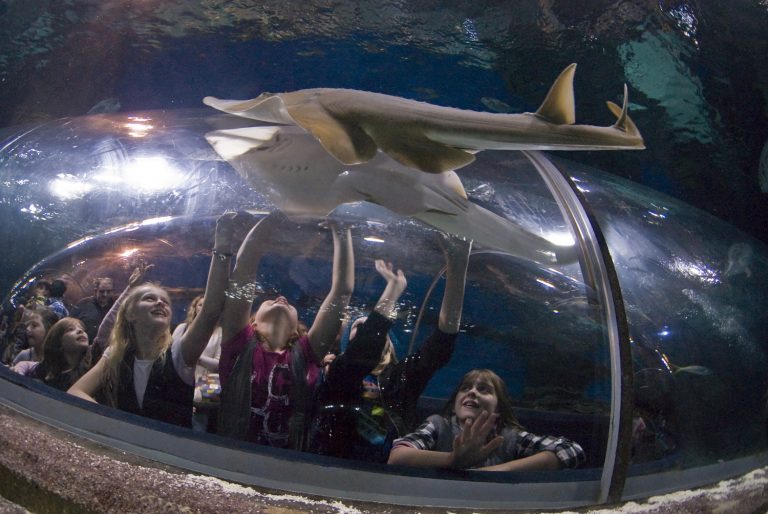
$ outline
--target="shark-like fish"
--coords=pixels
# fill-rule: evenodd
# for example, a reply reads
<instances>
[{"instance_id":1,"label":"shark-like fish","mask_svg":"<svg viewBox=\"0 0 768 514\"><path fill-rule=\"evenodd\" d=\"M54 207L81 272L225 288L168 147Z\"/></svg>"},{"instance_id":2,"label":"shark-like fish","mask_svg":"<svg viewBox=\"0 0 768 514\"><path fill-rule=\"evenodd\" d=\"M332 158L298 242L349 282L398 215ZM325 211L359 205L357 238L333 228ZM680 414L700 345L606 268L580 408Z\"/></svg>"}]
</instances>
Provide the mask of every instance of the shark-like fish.
<instances>
[{"instance_id":1,"label":"shark-like fish","mask_svg":"<svg viewBox=\"0 0 768 514\"><path fill-rule=\"evenodd\" d=\"M452 171L436 174L416 172L381 153L360 166L346 166L330 155L311 134L298 127L284 126L263 126L211 131L205 136L216 152L224 159L253 187L290 218L323 217L342 204L366 201L379 205L397 214L415 218L445 232L474 241L478 245L547 264L571 262L577 258L575 245L556 244L470 201L458 175Z\"/></svg>"},{"instance_id":2,"label":"shark-like fish","mask_svg":"<svg viewBox=\"0 0 768 514\"><path fill-rule=\"evenodd\" d=\"M628 114L628 96L625 84L623 107L607 101L608 107L618 120L611 126L576 125L573 80L577 64L571 64L559 75L536 113L508 114L479 112L440 106L383 94L354 90L321 88L274 94L265 93L251 100L222 100L210 96L203 99L204 104L228 113L265 122L299 126L310 133L340 162L347 165L361 164L371 160L379 150L405 166L431 173L438 173L458 169L474 161L476 152L484 150L637 150L645 148L642 136Z\"/></svg>"},{"instance_id":3,"label":"shark-like fish","mask_svg":"<svg viewBox=\"0 0 768 514\"><path fill-rule=\"evenodd\" d=\"M206 96L203 103L234 115L279 125L213 131L205 135L211 146L247 180L289 216L323 216L345 202L368 201L405 216L413 217L448 233L474 240L478 245L548 264L570 262L577 258L575 246L557 244L471 202L455 170L473 162L476 152L487 149L504 150L541 149L554 150L643 149L643 139L628 115L626 85L623 108L607 103L619 120L611 127L575 125L573 85L574 63L561 73L536 113L502 114L469 111L434 105L376 93L338 89L311 89L279 94L263 94L252 100L221 100Z\"/></svg>"}]
</instances>

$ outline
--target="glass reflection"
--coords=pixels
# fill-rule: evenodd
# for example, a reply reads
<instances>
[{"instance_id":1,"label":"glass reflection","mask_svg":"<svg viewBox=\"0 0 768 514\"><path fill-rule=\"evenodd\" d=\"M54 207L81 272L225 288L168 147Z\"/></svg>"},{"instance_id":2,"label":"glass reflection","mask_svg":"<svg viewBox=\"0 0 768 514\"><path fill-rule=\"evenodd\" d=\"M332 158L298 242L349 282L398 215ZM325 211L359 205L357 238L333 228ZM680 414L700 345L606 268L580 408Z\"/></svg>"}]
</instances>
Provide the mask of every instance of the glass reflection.
<instances>
[{"instance_id":1,"label":"glass reflection","mask_svg":"<svg viewBox=\"0 0 768 514\"><path fill-rule=\"evenodd\" d=\"M634 463L646 465L634 467L632 473L648 473L650 463L670 467L690 467L746 455L766 449L766 413L765 396L768 385L765 332L767 320L762 312L766 301L768 272L765 246L705 213L641 187L631 187L615 178L599 175L568 162L569 169L590 191L586 196L605 235L618 274L628 318L633 359L635 388Z\"/></svg>"},{"instance_id":2,"label":"glass reflection","mask_svg":"<svg viewBox=\"0 0 768 514\"><path fill-rule=\"evenodd\" d=\"M571 268L568 273L511 256L479 249L470 258L463 319L454 353L448 364L431 379L418 404L418 421L440 411L461 376L471 368L491 368L506 381L520 422L533 433L564 435L584 447L588 467L600 467L605 450L610 382L603 332L582 282ZM69 276L67 303L74 305L92 292L96 278L112 276L115 291L122 290L132 269L142 261L155 265L147 279L160 281L172 300L174 326L182 321L192 299L203 292L212 244L214 219L210 217L150 219L109 230L76 242L32 268L23 280L18 282L9 296L8 305L21 305L29 285L42 276ZM392 226L378 222L354 224L357 284L349 309L351 315L369 312L383 285L373 269L373 260L380 257L394 261L408 273L408 288L397 304L398 319L392 331L396 354L403 356L412 353L437 323L443 289L444 258L432 231L416 224ZM271 241L261 269L262 298L271 298L277 290L296 306L303 320L315 316L330 278L331 247L327 230L314 223L295 224ZM206 382L206 398L197 405L215 416L216 383ZM206 429L215 430L215 424L208 423Z\"/></svg>"}]
</instances>

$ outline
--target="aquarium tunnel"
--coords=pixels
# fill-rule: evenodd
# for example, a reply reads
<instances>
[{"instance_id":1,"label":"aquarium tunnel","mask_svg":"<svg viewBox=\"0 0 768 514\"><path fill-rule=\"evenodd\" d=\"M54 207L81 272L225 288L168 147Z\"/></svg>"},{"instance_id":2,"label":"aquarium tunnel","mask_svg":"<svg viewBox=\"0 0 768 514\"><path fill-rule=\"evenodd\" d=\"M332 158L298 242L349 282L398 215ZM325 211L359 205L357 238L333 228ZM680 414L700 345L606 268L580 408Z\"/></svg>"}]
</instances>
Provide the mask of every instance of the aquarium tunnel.
<instances>
[{"instance_id":1,"label":"aquarium tunnel","mask_svg":"<svg viewBox=\"0 0 768 514\"><path fill-rule=\"evenodd\" d=\"M1 367L0 404L66 432L162 463L234 482L272 490L398 505L488 509L551 509L615 503L713 483L768 464L766 441L768 252L763 244L706 213L613 174L543 152L488 152L457 172L470 204L501 223L472 243L460 330L450 361L432 377L418 404L420 420L441 411L458 380L472 368L490 368L505 381L519 421L529 432L567 437L584 448L584 462L574 470L487 473L469 470L429 470L343 459L268 447L222 437L207 427L181 428L81 400ZM93 294L97 278L111 277L118 293L138 263L153 264L148 279L160 283L172 297L174 325L180 323L191 300L204 291L217 217L226 211L249 211L256 219L286 205L285 191L267 173L245 176L215 152L205 134L244 126L246 120L204 109L90 115L2 129L0 133L0 214L4 264L0 274L6 342L11 336L15 313L38 280L63 280L67 286L64 302L70 306ZM383 285L374 268L374 259L384 259L405 272L409 286L399 301L391 339L400 358L415 352L437 323L445 280L440 231L426 214L417 219L368 201L340 202L327 216L352 229L356 284L349 308L352 316L370 311ZM298 310L301 320L314 317L330 282L331 236L321 216L288 216L264 252L259 279L265 290L281 292ZM398 185L373 179L397 164L382 161L362 171L383 194ZM312 184L312 166L291 168L282 170L321 195L323 184ZM305 134L287 133L281 141L291 151L318 144ZM254 152L255 170L265 171L272 157ZM215 398L199 400L198 411L216 412ZM518 230L547 243L543 248L515 236Z\"/></svg>"}]
</instances>

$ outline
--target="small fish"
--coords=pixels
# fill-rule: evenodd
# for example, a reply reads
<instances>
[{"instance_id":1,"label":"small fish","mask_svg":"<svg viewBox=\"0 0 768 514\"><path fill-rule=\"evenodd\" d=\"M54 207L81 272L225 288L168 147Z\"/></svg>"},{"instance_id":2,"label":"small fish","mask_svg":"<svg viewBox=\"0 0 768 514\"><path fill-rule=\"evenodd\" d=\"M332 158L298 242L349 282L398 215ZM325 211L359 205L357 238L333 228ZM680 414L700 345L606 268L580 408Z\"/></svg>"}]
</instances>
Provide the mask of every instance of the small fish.
<instances>
[{"instance_id":1,"label":"small fish","mask_svg":"<svg viewBox=\"0 0 768 514\"><path fill-rule=\"evenodd\" d=\"M492 111L499 113L507 113L512 110L511 106L504 102L496 98L490 97L481 97L480 102Z\"/></svg>"},{"instance_id":2,"label":"small fish","mask_svg":"<svg viewBox=\"0 0 768 514\"><path fill-rule=\"evenodd\" d=\"M712 371L708 368L704 366L698 365L693 365L680 367L675 365L671 365L672 370L675 375L683 373L701 376L708 376L712 374Z\"/></svg>"},{"instance_id":3,"label":"small fish","mask_svg":"<svg viewBox=\"0 0 768 514\"><path fill-rule=\"evenodd\" d=\"M91 108L86 114L100 114L113 113L117 112L121 109L121 105L118 99L110 97L100 101Z\"/></svg>"}]
</instances>

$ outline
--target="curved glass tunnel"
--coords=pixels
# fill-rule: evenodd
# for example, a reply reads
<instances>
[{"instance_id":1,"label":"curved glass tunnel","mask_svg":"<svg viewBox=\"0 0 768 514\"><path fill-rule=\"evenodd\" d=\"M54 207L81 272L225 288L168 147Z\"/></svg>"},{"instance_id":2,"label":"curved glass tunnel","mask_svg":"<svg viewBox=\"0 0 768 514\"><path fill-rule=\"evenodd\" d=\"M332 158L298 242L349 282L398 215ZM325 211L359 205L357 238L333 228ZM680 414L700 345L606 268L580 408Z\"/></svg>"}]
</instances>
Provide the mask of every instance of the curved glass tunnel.
<instances>
[{"instance_id":1,"label":"curved glass tunnel","mask_svg":"<svg viewBox=\"0 0 768 514\"><path fill-rule=\"evenodd\" d=\"M586 505L708 483L766 463L766 296L768 289L765 246L701 211L637 185L550 155L487 151L459 173L470 201L555 244L578 249L560 262L541 262L476 243L470 260L462 328L452 359L431 381L420 405L424 415L440 411L457 380L470 368L491 368L505 379L523 426L535 433L563 435L581 444L588 458L582 469L538 473L425 472L279 451L178 429L78 401L2 370L2 401L66 430L74 430L117 447L161 457L195 470L250 484L335 497L417 505L540 508ZM209 145L203 135L213 129L237 127L244 121L199 110L87 116L5 131L0 135L1 237L6 251L0 277L8 317L36 278L64 278L68 284L66 300L71 303L91 294L94 278L110 275L120 290L139 261L155 264L150 279L158 281L171 292L176 323L191 299L204 288L216 216L227 210L247 209L260 214L274 209L273 185L249 186ZM366 202L339 205L332 215L353 226L357 282L350 310L355 313L370 309L382 287L372 266L375 258L390 260L407 273L408 283L394 331L398 356L416 349L438 321L444 263L434 227ZM262 283L287 297L310 320L330 281L331 237L316 218L292 219L270 247L263 263ZM632 370L620 370L622 350ZM601 244L613 260L602 261Z\"/></svg>"}]
</instances>

